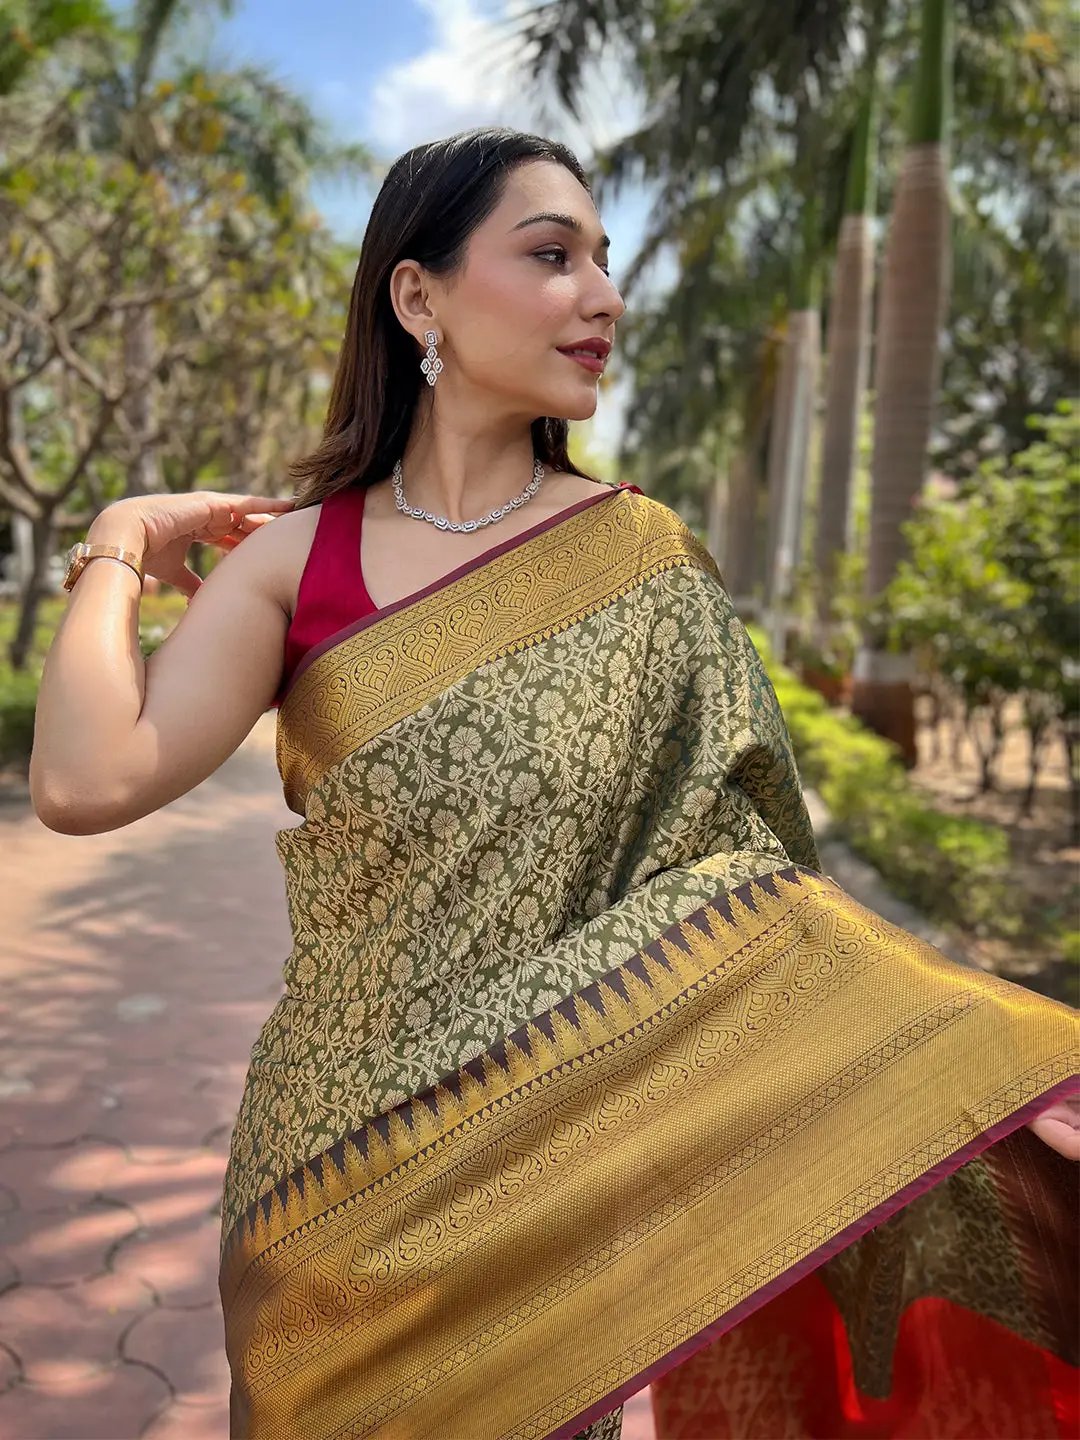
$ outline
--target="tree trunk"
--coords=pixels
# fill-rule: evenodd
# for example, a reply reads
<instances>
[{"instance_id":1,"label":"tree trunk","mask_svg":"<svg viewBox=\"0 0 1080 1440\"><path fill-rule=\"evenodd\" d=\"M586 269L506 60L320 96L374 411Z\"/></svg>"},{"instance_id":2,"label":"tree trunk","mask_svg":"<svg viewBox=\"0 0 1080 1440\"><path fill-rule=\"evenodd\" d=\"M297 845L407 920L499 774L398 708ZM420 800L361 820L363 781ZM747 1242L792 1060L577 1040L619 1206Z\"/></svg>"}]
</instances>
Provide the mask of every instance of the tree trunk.
<instances>
[{"instance_id":1,"label":"tree trunk","mask_svg":"<svg viewBox=\"0 0 1080 1440\"><path fill-rule=\"evenodd\" d=\"M759 491L754 455L745 447L734 455L731 468L726 519L725 580L735 608L744 619L755 610L754 587L754 566L757 538L757 504Z\"/></svg>"},{"instance_id":2,"label":"tree trunk","mask_svg":"<svg viewBox=\"0 0 1080 1440\"><path fill-rule=\"evenodd\" d=\"M792 400L793 429L789 449L784 495L785 501L781 529L781 548L789 554L791 570L798 565L801 556L805 498L808 474L811 437L816 417L821 348L820 311L816 307L799 312L795 318L799 333L797 383ZM785 600L790 597L790 582L782 593Z\"/></svg>"},{"instance_id":3,"label":"tree trunk","mask_svg":"<svg viewBox=\"0 0 1080 1440\"><path fill-rule=\"evenodd\" d=\"M22 594L28 585L33 574L33 524L27 515L12 511L11 516L12 550L12 565L10 577L15 582L18 594Z\"/></svg>"},{"instance_id":4,"label":"tree trunk","mask_svg":"<svg viewBox=\"0 0 1080 1440\"><path fill-rule=\"evenodd\" d=\"M32 522L31 539L30 571L19 598L19 613L14 635L9 647L8 658L13 670L24 671L27 667L32 649L40 603L47 592L47 570L57 540L52 514L46 514Z\"/></svg>"},{"instance_id":5,"label":"tree trunk","mask_svg":"<svg viewBox=\"0 0 1080 1440\"><path fill-rule=\"evenodd\" d=\"M792 331L792 317L789 313L783 338L780 344L780 354L773 397L767 456L767 510L765 567L765 606L772 606L775 575L775 556L779 543L783 495L783 485L791 419L791 399L797 362Z\"/></svg>"},{"instance_id":6,"label":"tree trunk","mask_svg":"<svg viewBox=\"0 0 1080 1440\"><path fill-rule=\"evenodd\" d=\"M818 588L817 610L821 641L825 641L833 616L833 602L839 558L850 548L851 493L857 460L859 424L869 365L870 321L874 267L874 244L871 214L849 212L841 222L830 303L826 397L823 429L815 557Z\"/></svg>"},{"instance_id":7,"label":"tree trunk","mask_svg":"<svg viewBox=\"0 0 1080 1440\"><path fill-rule=\"evenodd\" d=\"M769 499L767 483L771 380L768 371L769 360L775 358L772 346L766 340L756 350L743 396L740 447L733 470L730 497L730 530L732 548L730 583L732 595L740 615L758 620L764 615L768 560L767 535Z\"/></svg>"},{"instance_id":8,"label":"tree trunk","mask_svg":"<svg viewBox=\"0 0 1080 1440\"><path fill-rule=\"evenodd\" d=\"M865 596L878 598L909 551L900 526L907 521L925 480L928 447L941 370L940 332L947 313L950 242L948 115L952 61L952 0L923 0L921 53L911 145L906 153L897 187L886 252L879 310L870 530ZM852 713L899 746L907 767L917 761L913 691L914 657L884 653L880 637L866 630L855 662Z\"/></svg>"},{"instance_id":9,"label":"tree trunk","mask_svg":"<svg viewBox=\"0 0 1080 1440\"><path fill-rule=\"evenodd\" d=\"M877 595L892 579L901 560L908 556L908 544L900 528L908 519L925 480L926 458L941 369L940 332L946 310L949 238L948 159L943 145L926 145L908 151L899 183L883 279L873 455L873 490L868 561L868 594Z\"/></svg>"},{"instance_id":10,"label":"tree trunk","mask_svg":"<svg viewBox=\"0 0 1080 1440\"><path fill-rule=\"evenodd\" d=\"M1069 788L1070 802L1070 815L1069 844L1074 845L1080 844L1080 717L1073 715L1063 716L1061 736Z\"/></svg>"},{"instance_id":11,"label":"tree trunk","mask_svg":"<svg viewBox=\"0 0 1080 1440\"><path fill-rule=\"evenodd\" d=\"M785 428L787 443L781 475L780 506L775 549L772 560L770 640L778 659L785 658L785 613L791 593L792 576L799 557L810 438L814 416L820 347L820 315L816 308L790 312L789 316L793 370L789 399L790 418Z\"/></svg>"},{"instance_id":12,"label":"tree trunk","mask_svg":"<svg viewBox=\"0 0 1080 1440\"><path fill-rule=\"evenodd\" d=\"M706 542L707 548L716 561L722 572L726 574L727 552L727 527L728 491L727 478L719 465L710 481L706 501Z\"/></svg>"},{"instance_id":13,"label":"tree trunk","mask_svg":"<svg viewBox=\"0 0 1080 1440\"><path fill-rule=\"evenodd\" d=\"M124 411L134 435L135 450L128 472L125 497L158 493L163 489L158 443L155 435L158 421L157 381L154 372L156 356L156 342L153 313L148 307L138 307L132 310L124 334L124 363L130 386L124 400Z\"/></svg>"}]
</instances>

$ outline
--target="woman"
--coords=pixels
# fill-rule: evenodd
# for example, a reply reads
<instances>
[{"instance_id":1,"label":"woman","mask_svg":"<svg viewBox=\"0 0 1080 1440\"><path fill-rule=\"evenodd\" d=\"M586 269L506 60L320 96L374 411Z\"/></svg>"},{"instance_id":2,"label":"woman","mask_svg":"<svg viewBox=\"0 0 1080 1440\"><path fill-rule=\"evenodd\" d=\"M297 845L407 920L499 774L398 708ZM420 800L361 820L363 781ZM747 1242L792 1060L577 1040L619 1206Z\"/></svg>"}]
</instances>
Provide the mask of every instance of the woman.
<instances>
[{"instance_id":1,"label":"woman","mask_svg":"<svg viewBox=\"0 0 1080 1440\"><path fill-rule=\"evenodd\" d=\"M481 130L410 150L388 172L367 227L321 448L298 466L296 506L217 493L124 500L96 519L87 538L134 552L137 561L87 566L45 666L31 779L38 814L56 829L111 829L177 797L218 766L275 699L283 791L303 823L277 832L294 934L283 996L258 1036L231 1147L223 1204L221 1288L232 1377L232 1434L265 1437L616 1437L625 1398L652 1381L659 1436L1067 1434L1074 1359L1076 1015L1067 1007L958 964L871 913L822 874L783 716L714 561L674 512L634 487L596 483L568 460L567 421L592 415L601 365L623 311L585 175L562 145L507 130ZM191 594L190 610L143 670L136 641L139 568ZM235 550L201 586L183 562L192 537Z\"/></svg>"}]
</instances>

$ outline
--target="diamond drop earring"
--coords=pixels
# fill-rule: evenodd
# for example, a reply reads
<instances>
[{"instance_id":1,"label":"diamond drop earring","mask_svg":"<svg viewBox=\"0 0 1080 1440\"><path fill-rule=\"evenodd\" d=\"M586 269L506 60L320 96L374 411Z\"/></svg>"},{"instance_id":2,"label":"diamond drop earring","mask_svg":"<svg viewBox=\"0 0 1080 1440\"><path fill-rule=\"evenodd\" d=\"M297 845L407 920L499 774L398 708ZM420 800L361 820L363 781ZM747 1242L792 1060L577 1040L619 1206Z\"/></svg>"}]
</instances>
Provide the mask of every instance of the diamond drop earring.
<instances>
[{"instance_id":1,"label":"diamond drop earring","mask_svg":"<svg viewBox=\"0 0 1080 1440\"><path fill-rule=\"evenodd\" d=\"M435 386L438 375L443 370L443 363L439 357L436 346L437 342L436 332L432 330L427 330L424 337L427 344L426 358L421 362L421 371L425 376L429 386Z\"/></svg>"}]
</instances>

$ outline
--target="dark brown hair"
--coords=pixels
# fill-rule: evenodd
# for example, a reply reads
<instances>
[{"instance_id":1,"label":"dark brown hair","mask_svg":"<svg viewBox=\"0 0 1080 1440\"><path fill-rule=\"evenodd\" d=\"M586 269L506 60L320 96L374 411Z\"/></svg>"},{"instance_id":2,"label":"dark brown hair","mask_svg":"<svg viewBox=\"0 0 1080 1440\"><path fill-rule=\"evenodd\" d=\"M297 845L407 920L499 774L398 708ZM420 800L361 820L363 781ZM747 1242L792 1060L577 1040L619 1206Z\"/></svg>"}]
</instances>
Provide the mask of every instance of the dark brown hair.
<instances>
[{"instance_id":1,"label":"dark brown hair","mask_svg":"<svg viewBox=\"0 0 1080 1440\"><path fill-rule=\"evenodd\" d=\"M550 159L565 166L591 195L585 175L573 153L559 142L502 127L481 127L410 149L392 164L379 190L365 232L353 285L345 331L331 391L322 442L314 453L289 465L289 472L297 487L296 509L319 502L340 489L371 484L386 476L404 451L423 379L416 340L401 326L391 303L388 278L399 261L408 256L442 277L463 267L469 237L499 203L511 168L532 160ZM567 451L569 424L565 418L541 417L532 422L533 456L549 467L594 480L570 461Z\"/></svg>"}]
</instances>

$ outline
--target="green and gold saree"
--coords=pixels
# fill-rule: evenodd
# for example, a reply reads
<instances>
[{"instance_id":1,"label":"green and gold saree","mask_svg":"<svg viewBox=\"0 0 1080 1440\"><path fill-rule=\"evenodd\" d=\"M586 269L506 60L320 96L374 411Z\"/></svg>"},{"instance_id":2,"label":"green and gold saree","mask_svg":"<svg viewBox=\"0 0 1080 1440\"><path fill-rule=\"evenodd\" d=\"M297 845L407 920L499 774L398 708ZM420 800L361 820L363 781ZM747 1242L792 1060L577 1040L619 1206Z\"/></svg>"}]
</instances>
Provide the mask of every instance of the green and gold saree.
<instances>
[{"instance_id":1,"label":"green and gold saree","mask_svg":"<svg viewBox=\"0 0 1080 1440\"><path fill-rule=\"evenodd\" d=\"M366 617L310 652L285 692L278 718L278 763L287 801L304 822L277 832L294 938L282 997L256 1041L226 1173L220 1282L232 1379L232 1434L270 1440L544 1440L617 1435L621 1403L650 1384L658 1437L1063 1436L1075 1431L1077 1170L1025 1127L1035 1114L1079 1087L1074 1010L957 962L861 906L821 870L789 739L773 690L710 555L670 508L625 488L577 505L406 600Z\"/></svg>"}]
</instances>

